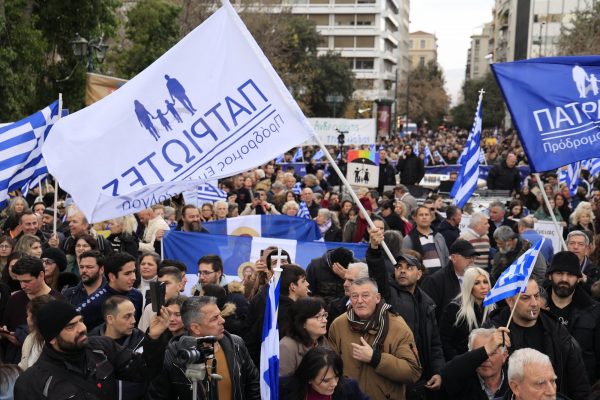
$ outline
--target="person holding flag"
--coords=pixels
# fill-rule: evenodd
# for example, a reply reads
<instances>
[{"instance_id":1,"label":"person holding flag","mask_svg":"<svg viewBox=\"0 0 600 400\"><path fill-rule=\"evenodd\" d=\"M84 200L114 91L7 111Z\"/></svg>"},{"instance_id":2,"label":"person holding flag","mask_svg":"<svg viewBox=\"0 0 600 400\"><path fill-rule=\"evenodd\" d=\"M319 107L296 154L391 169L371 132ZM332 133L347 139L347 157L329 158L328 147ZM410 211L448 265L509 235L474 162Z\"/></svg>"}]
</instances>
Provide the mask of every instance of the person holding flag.
<instances>
[{"instance_id":1,"label":"person holding flag","mask_svg":"<svg viewBox=\"0 0 600 400\"><path fill-rule=\"evenodd\" d=\"M582 357L580 347L576 344L566 328L549 312L545 310L546 301L542 296L539 285L535 279L531 278L531 274L545 239L542 239L531 248L520 256L511 266L504 271L484 300L484 306L504 300L509 306L499 308L490 316L490 323L497 328L506 326L510 331L511 351L526 348L533 348L549 356L557 376L557 391L574 400L586 400L591 391Z\"/></svg>"}]
</instances>

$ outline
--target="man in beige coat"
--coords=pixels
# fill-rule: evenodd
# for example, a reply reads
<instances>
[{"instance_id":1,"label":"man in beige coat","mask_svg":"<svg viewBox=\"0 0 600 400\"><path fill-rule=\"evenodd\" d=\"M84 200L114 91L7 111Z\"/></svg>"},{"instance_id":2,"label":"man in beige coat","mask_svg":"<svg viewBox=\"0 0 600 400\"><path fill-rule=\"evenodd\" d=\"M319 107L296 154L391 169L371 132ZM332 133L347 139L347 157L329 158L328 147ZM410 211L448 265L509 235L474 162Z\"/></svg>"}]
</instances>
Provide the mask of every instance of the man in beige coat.
<instances>
[{"instance_id":1,"label":"man in beige coat","mask_svg":"<svg viewBox=\"0 0 600 400\"><path fill-rule=\"evenodd\" d=\"M354 281L350 288L351 309L337 318L330 327L329 336L332 347L343 359L344 367L344 374L357 380L362 391L374 400L394 399L401 400L405 399L405 384L417 382L422 371L416 352L416 346L412 332L403 319L389 311L390 306L382 302L376 283L368 278L361 278Z\"/></svg>"}]
</instances>

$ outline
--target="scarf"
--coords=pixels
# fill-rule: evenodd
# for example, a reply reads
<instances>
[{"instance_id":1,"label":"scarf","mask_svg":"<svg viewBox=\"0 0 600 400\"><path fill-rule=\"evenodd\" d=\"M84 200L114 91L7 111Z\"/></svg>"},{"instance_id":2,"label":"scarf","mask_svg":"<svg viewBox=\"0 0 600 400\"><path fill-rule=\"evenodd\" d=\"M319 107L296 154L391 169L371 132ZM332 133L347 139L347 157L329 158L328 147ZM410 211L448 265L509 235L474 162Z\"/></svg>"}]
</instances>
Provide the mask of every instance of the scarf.
<instances>
[{"instance_id":1,"label":"scarf","mask_svg":"<svg viewBox=\"0 0 600 400\"><path fill-rule=\"evenodd\" d=\"M318 226L322 236L324 236L327 231L328 231L332 224L332 220L329 220L323 224Z\"/></svg>"},{"instance_id":2,"label":"scarf","mask_svg":"<svg viewBox=\"0 0 600 400\"><path fill-rule=\"evenodd\" d=\"M372 344L372 348L381 351L389 329L389 316L388 311L392 306L382 301L377 306L371 317L367 320L359 320L351 307L348 311L347 316L351 330L363 334L368 333L376 335Z\"/></svg>"}]
</instances>

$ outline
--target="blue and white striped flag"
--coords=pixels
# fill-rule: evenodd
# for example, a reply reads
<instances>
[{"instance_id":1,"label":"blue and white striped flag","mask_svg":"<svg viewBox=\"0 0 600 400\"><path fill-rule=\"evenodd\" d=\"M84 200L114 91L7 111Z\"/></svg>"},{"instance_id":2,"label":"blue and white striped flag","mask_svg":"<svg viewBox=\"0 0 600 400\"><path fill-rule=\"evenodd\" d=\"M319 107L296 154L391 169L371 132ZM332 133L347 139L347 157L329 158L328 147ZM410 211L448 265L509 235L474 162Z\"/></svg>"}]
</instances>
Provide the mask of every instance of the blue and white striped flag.
<instances>
[{"instance_id":1,"label":"blue and white striped flag","mask_svg":"<svg viewBox=\"0 0 600 400\"><path fill-rule=\"evenodd\" d=\"M559 185L565 184L569 189L571 196L573 196L576 194L579 183L581 168L581 162L578 161L561 168L558 172L558 177Z\"/></svg>"},{"instance_id":2,"label":"blue and white striped flag","mask_svg":"<svg viewBox=\"0 0 600 400\"><path fill-rule=\"evenodd\" d=\"M8 193L18 189L26 193L29 187L33 187L43 180L48 174L45 161L41 154L41 150L52 126L58 119L59 102L55 101L47 107L19 121L0 127L0 208L6 207L9 198Z\"/></svg>"},{"instance_id":3,"label":"blue and white striped flag","mask_svg":"<svg viewBox=\"0 0 600 400\"><path fill-rule=\"evenodd\" d=\"M298 148L292 159L292 162L297 162L301 160L304 160L303 155L302 147L298 147Z\"/></svg>"},{"instance_id":4,"label":"blue and white striped flag","mask_svg":"<svg viewBox=\"0 0 600 400\"><path fill-rule=\"evenodd\" d=\"M309 219L311 219L310 213L305 202L303 201L301 201L299 206L299 210L297 214L297 217Z\"/></svg>"},{"instance_id":5,"label":"blue and white striped flag","mask_svg":"<svg viewBox=\"0 0 600 400\"><path fill-rule=\"evenodd\" d=\"M600 173L600 158L594 158L592 159L591 160L591 165L589 170L592 177L595 177L599 175Z\"/></svg>"},{"instance_id":6,"label":"blue and white striped flag","mask_svg":"<svg viewBox=\"0 0 600 400\"><path fill-rule=\"evenodd\" d=\"M312 159L316 160L314 161L317 161L321 160L324 156L325 158L325 154L323 150L324 149L319 149L314 155Z\"/></svg>"},{"instance_id":7,"label":"blue and white striped flag","mask_svg":"<svg viewBox=\"0 0 600 400\"><path fill-rule=\"evenodd\" d=\"M481 148L480 147L479 158L480 163L485 161L485 153L483 149Z\"/></svg>"},{"instance_id":8,"label":"blue and white striped flag","mask_svg":"<svg viewBox=\"0 0 600 400\"><path fill-rule=\"evenodd\" d=\"M439 159L443 164L447 165L447 163L446 161L438 150L435 150L433 154L434 154L434 156L439 158Z\"/></svg>"},{"instance_id":9,"label":"blue and white striped flag","mask_svg":"<svg viewBox=\"0 0 600 400\"><path fill-rule=\"evenodd\" d=\"M504 299L515 295L526 290L527 284L543 244L546 239L542 238L532 247L524 253L510 266L501 274L498 280L490 292L488 293L483 302L483 306L488 306Z\"/></svg>"},{"instance_id":10,"label":"blue and white striped flag","mask_svg":"<svg viewBox=\"0 0 600 400\"><path fill-rule=\"evenodd\" d=\"M198 187L197 195L198 203L206 201L207 202L214 202L227 199L227 193L218 187L218 181L208 181Z\"/></svg>"},{"instance_id":11,"label":"blue and white striped flag","mask_svg":"<svg viewBox=\"0 0 600 400\"><path fill-rule=\"evenodd\" d=\"M284 154L279 155L275 160L275 163L278 164L283 164L285 161Z\"/></svg>"},{"instance_id":12,"label":"blue and white striped flag","mask_svg":"<svg viewBox=\"0 0 600 400\"><path fill-rule=\"evenodd\" d=\"M480 149L481 135L482 117L481 104L484 91L481 89L474 123L471 139L466 145L467 152L456 181L452 188L451 195L457 207L463 207L467 202L477 187L477 183L479 175L480 159L481 154Z\"/></svg>"},{"instance_id":13,"label":"blue and white striped flag","mask_svg":"<svg viewBox=\"0 0 600 400\"><path fill-rule=\"evenodd\" d=\"M269 283L268 290L268 295L266 300L262 336L260 360L260 383L261 399L266 400L277 400L279 392L279 333L277 321L280 292L280 279L281 271L280 260L278 259L277 266L273 270L274 273ZM279 250L277 254L282 254Z\"/></svg>"},{"instance_id":14,"label":"blue and white striped flag","mask_svg":"<svg viewBox=\"0 0 600 400\"><path fill-rule=\"evenodd\" d=\"M417 156L419 156L419 146L417 142L413 147L413 153Z\"/></svg>"},{"instance_id":15,"label":"blue and white striped flag","mask_svg":"<svg viewBox=\"0 0 600 400\"><path fill-rule=\"evenodd\" d=\"M296 182L293 188L292 187L292 192L297 195L300 195L301 193L302 188L301 187L301 182Z\"/></svg>"},{"instance_id":16,"label":"blue and white striped flag","mask_svg":"<svg viewBox=\"0 0 600 400\"><path fill-rule=\"evenodd\" d=\"M429 145L425 145L424 152L424 165L429 165L433 158L430 150Z\"/></svg>"}]
</instances>

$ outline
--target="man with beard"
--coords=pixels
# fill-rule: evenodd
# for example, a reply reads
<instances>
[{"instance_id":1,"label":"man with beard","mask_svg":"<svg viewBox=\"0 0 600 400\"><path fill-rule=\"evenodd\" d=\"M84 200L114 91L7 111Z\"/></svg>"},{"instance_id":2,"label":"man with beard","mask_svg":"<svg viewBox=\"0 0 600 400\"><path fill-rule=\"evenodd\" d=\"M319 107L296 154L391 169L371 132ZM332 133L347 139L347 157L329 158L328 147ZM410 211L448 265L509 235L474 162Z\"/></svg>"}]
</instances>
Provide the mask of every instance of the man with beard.
<instances>
[{"instance_id":1,"label":"man with beard","mask_svg":"<svg viewBox=\"0 0 600 400\"><path fill-rule=\"evenodd\" d=\"M67 302L75 306L85 303L89 298L93 296L103 287L106 282L104 275L104 258L100 252L96 251L89 251L82 253L80 258L79 267L81 282L75 287L64 289L63 294Z\"/></svg>"},{"instance_id":2,"label":"man with beard","mask_svg":"<svg viewBox=\"0 0 600 400\"><path fill-rule=\"evenodd\" d=\"M198 208L194 205L188 204L183 207L182 212L182 225L175 230L186 232L191 232L210 233L200 224L200 212Z\"/></svg>"},{"instance_id":3,"label":"man with beard","mask_svg":"<svg viewBox=\"0 0 600 400\"><path fill-rule=\"evenodd\" d=\"M594 382L598 379L600 370L600 304L593 300L577 282L582 276L578 258L574 253L567 251L556 253L549 268L550 285L545 289L550 293L548 304L550 311L558 317L560 321L580 346L589 381Z\"/></svg>"},{"instance_id":4,"label":"man with beard","mask_svg":"<svg viewBox=\"0 0 600 400\"><path fill-rule=\"evenodd\" d=\"M163 307L159 316L155 317L144 340L145 350L142 355L120 346L113 340L107 337L87 337L87 330L82 317L73 306L65 302L54 300L43 306L37 316L37 328L45 343L39 360L19 377L15 385L14 397L21 400L70 398L71 399L118 399L118 379L141 382L148 381L160 373L164 354L164 346L158 338L167 328L169 316L167 309Z\"/></svg>"}]
</instances>

